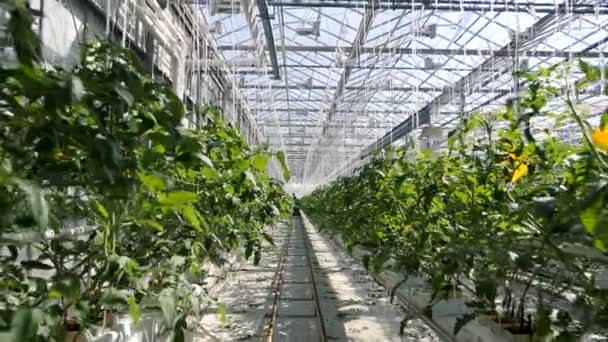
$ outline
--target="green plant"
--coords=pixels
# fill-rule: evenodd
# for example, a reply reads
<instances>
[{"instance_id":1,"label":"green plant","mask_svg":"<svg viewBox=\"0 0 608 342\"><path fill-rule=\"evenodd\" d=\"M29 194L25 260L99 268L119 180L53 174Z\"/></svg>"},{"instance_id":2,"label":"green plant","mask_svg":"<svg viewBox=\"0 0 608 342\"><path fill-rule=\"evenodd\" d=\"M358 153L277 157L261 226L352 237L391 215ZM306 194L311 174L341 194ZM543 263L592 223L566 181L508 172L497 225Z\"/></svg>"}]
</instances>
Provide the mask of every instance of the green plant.
<instances>
[{"instance_id":1,"label":"green plant","mask_svg":"<svg viewBox=\"0 0 608 342\"><path fill-rule=\"evenodd\" d=\"M538 339L572 338L582 331L572 330L572 319L561 309L561 320L551 320L549 314L553 308L550 297L567 291L577 295L576 306L586 314L579 320L583 330L607 325L607 291L598 287L592 274L605 269L608 238L605 221L608 213L606 190L608 151L608 114L603 114L600 126L593 130L582 115L572 93L600 80L603 71L582 61L564 63L519 75L526 81L526 92L510 100L503 110L487 114L477 113L462 121L459 131L449 138L447 151L438 153L391 147L379 153L354 176L341 178L317 190L302 200L302 207L321 228L339 232L351 249L356 243L372 252L367 264L377 269L391 259L393 269L426 279L432 289L431 304L446 297L455 288L462 289L474 296L469 304L474 312L459 318L455 333L479 314L498 314L513 322L517 331L529 330L533 320L528 316L530 292L534 283L540 282L543 286L535 313L534 333ZM534 123L541 118L558 126L566 120L577 126L583 141L582 146L570 146L551 135L551 129L534 129ZM566 110L558 112L548 105L558 100Z\"/></svg>"},{"instance_id":2,"label":"green plant","mask_svg":"<svg viewBox=\"0 0 608 342\"><path fill-rule=\"evenodd\" d=\"M279 157L288 176L283 157L268 151L266 147L250 148L236 130L223 122L217 108L209 107L202 110L202 129L186 129L180 124L186 113L183 105L167 86L158 84L146 76L133 54L108 42L97 42L83 47L79 64L70 70L40 64L38 39L32 30L24 1L13 0L11 10L10 28L19 62L17 67L0 67L0 160L0 244L10 252L0 255L0 331L14 330L14 341L62 340L66 330L73 328L81 330L101 323L110 312L128 313L136 322L144 310L161 310L168 330L175 340L182 340L187 316L197 309L197 299L191 297L192 285L185 279L205 277L203 262L222 263L225 253L243 250L247 258L259 262L262 241L272 241L264 229L291 212L290 197L283 192L281 182L271 178L266 169L270 158ZM66 225L84 226L82 235L66 234ZM36 251L32 259L19 258L26 245Z\"/></svg>"}]
</instances>

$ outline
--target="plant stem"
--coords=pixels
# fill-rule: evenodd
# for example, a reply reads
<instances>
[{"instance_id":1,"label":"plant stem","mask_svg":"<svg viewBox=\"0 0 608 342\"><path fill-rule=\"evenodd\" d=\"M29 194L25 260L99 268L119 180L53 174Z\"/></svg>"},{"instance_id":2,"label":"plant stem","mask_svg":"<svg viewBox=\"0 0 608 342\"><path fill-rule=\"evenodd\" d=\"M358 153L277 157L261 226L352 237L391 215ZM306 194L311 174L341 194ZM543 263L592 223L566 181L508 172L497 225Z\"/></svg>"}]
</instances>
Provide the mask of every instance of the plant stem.
<instances>
[{"instance_id":1,"label":"plant stem","mask_svg":"<svg viewBox=\"0 0 608 342\"><path fill-rule=\"evenodd\" d=\"M605 169L608 169L608 165L605 161L601 156L589 136L587 129L584 124L582 119L577 112L571 99L570 91L566 91L566 99L565 101L568 106L573 117L582 131L583 136L593 155L600 163Z\"/></svg>"}]
</instances>

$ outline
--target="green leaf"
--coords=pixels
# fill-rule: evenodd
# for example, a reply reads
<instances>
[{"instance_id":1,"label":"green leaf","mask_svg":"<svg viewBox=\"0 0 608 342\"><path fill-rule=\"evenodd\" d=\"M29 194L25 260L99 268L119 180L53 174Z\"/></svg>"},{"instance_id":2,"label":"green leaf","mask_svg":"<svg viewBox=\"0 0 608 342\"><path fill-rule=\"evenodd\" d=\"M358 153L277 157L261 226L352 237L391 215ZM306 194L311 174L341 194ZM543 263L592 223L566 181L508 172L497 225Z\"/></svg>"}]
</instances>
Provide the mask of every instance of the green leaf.
<instances>
[{"instance_id":1,"label":"green leaf","mask_svg":"<svg viewBox=\"0 0 608 342\"><path fill-rule=\"evenodd\" d=\"M131 318L133 322L133 323L138 324L139 320L141 316L136 300L132 295L128 300L129 312Z\"/></svg>"},{"instance_id":2,"label":"green leaf","mask_svg":"<svg viewBox=\"0 0 608 342\"><path fill-rule=\"evenodd\" d=\"M207 156L201 153L198 153L197 155L198 157L207 167L212 168L214 167L214 165L210 158Z\"/></svg>"},{"instance_id":3,"label":"green leaf","mask_svg":"<svg viewBox=\"0 0 608 342\"><path fill-rule=\"evenodd\" d=\"M105 219L107 219L109 218L109 214L105 207L100 202L96 201L95 202L95 209L98 214Z\"/></svg>"},{"instance_id":4,"label":"green leaf","mask_svg":"<svg viewBox=\"0 0 608 342\"><path fill-rule=\"evenodd\" d=\"M595 237L594 244L597 249L605 253L608 252L608 217L602 215L602 217L596 228L594 233Z\"/></svg>"},{"instance_id":5,"label":"green leaf","mask_svg":"<svg viewBox=\"0 0 608 342\"><path fill-rule=\"evenodd\" d=\"M201 269L200 264L197 260L193 259L191 262L189 269L190 272L193 276L198 277L201 275Z\"/></svg>"},{"instance_id":6,"label":"green leaf","mask_svg":"<svg viewBox=\"0 0 608 342\"><path fill-rule=\"evenodd\" d=\"M222 140L227 140L229 137L228 133L223 129L219 129L216 133L217 136Z\"/></svg>"},{"instance_id":7,"label":"green leaf","mask_svg":"<svg viewBox=\"0 0 608 342\"><path fill-rule=\"evenodd\" d=\"M171 268L171 269L176 270L180 269L185 263L186 262L186 258L184 256L178 255L173 255L169 260L169 264Z\"/></svg>"},{"instance_id":8,"label":"green leaf","mask_svg":"<svg viewBox=\"0 0 608 342\"><path fill-rule=\"evenodd\" d=\"M607 129L606 128L606 125L608 125L608 112L604 112L601 117L600 125L600 129L603 130Z\"/></svg>"},{"instance_id":9,"label":"green leaf","mask_svg":"<svg viewBox=\"0 0 608 342\"><path fill-rule=\"evenodd\" d=\"M600 77L600 73L599 69L586 62L581 59L578 60L580 70L586 75L583 79L577 83L576 88L581 89L597 81Z\"/></svg>"},{"instance_id":10,"label":"green leaf","mask_svg":"<svg viewBox=\"0 0 608 342\"><path fill-rule=\"evenodd\" d=\"M117 84L114 89L118 94L128 105L128 106L132 106L133 104L134 99L132 95L129 91L124 85L120 84Z\"/></svg>"},{"instance_id":11,"label":"green leaf","mask_svg":"<svg viewBox=\"0 0 608 342\"><path fill-rule=\"evenodd\" d=\"M124 289L109 288L105 289L101 297L100 302L102 304L108 308L114 308L118 306L127 305L130 297L129 291Z\"/></svg>"},{"instance_id":12,"label":"green leaf","mask_svg":"<svg viewBox=\"0 0 608 342\"><path fill-rule=\"evenodd\" d=\"M221 326L225 328L227 326L228 322L227 323L226 307L224 303L219 303L217 309L218 319L221 325Z\"/></svg>"},{"instance_id":13,"label":"green leaf","mask_svg":"<svg viewBox=\"0 0 608 342\"><path fill-rule=\"evenodd\" d=\"M176 321L175 325L173 327L173 337L172 342L186 342L185 330L187 329L187 323L186 318L184 314L180 314Z\"/></svg>"},{"instance_id":14,"label":"green leaf","mask_svg":"<svg viewBox=\"0 0 608 342\"><path fill-rule=\"evenodd\" d=\"M161 224L154 220L148 219L143 219L138 221L141 225L146 226L160 232L164 231L164 227Z\"/></svg>"},{"instance_id":15,"label":"green leaf","mask_svg":"<svg viewBox=\"0 0 608 342\"><path fill-rule=\"evenodd\" d=\"M594 241L594 247L603 252L606 253L608 252L608 243L606 243L600 239L598 238L597 237Z\"/></svg>"},{"instance_id":16,"label":"green leaf","mask_svg":"<svg viewBox=\"0 0 608 342\"><path fill-rule=\"evenodd\" d=\"M143 185L147 187L151 191L162 191L166 190L167 186L165 178L162 174L158 173L147 173L139 172L139 178Z\"/></svg>"},{"instance_id":17,"label":"green leaf","mask_svg":"<svg viewBox=\"0 0 608 342\"><path fill-rule=\"evenodd\" d=\"M31 66L36 62L40 60L41 42L39 38L32 29L33 25L32 17L28 9L27 2L22 0L13 0L8 27L9 31L11 35L16 55L19 62L26 66Z\"/></svg>"},{"instance_id":18,"label":"green leaf","mask_svg":"<svg viewBox=\"0 0 608 342\"><path fill-rule=\"evenodd\" d=\"M218 173L215 169L207 167L203 167L201 170L201 175L202 173L203 177L209 180L213 180L217 178L218 178Z\"/></svg>"},{"instance_id":19,"label":"green leaf","mask_svg":"<svg viewBox=\"0 0 608 342\"><path fill-rule=\"evenodd\" d=\"M251 158L251 162L254 167L259 171L265 171L267 167L269 161L268 156L261 154L256 154Z\"/></svg>"},{"instance_id":20,"label":"green leaf","mask_svg":"<svg viewBox=\"0 0 608 342\"><path fill-rule=\"evenodd\" d=\"M49 297L57 299L62 298L67 298L71 300L77 300L80 296L80 281L75 278L68 278L66 279L59 279L52 284L49 293Z\"/></svg>"},{"instance_id":21,"label":"green leaf","mask_svg":"<svg viewBox=\"0 0 608 342\"><path fill-rule=\"evenodd\" d=\"M251 182L253 186L257 186L256 178L254 174L248 170L244 172L246 173L245 174L246 178L247 179Z\"/></svg>"},{"instance_id":22,"label":"green leaf","mask_svg":"<svg viewBox=\"0 0 608 342\"><path fill-rule=\"evenodd\" d=\"M291 177L290 171L288 166L287 165L286 161L285 152L283 151L278 151L276 155L277 155L278 160L279 160L283 175L284 180L287 182Z\"/></svg>"},{"instance_id":23,"label":"green leaf","mask_svg":"<svg viewBox=\"0 0 608 342\"><path fill-rule=\"evenodd\" d=\"M197 211L191 206L186 206L181 209L181 213L194 228L198 230L201 230L201 222Z\"/></svg>"},{"instance_id":24,"label":"green leaf","mask_svg":"<svg viewBox=\"0 0 608 342\"><path fill-rule=\"evenodd\" d=\"M155 144L152 149L155 152L160 154L164 154L166 152L166 148L161 144Z\"/></svg>"},{"instance_id":25,"label":"green leaf","mask_svg":"<svg viewBox=\"0 0 608 342\"><path fill-rule=\"evenodd\" d=\"M175 191L164 194L160 194L158 197L158 202L163 205L170 207L181 207L189 205L196 202L197 196L195 193L187 191Z\"/></svg>"},{"instance_id":26,"label":"green leaf","mask_svg":"<svg viewBox=\"0 0 608 342\"><path fill-rule=\"evenodd\" d=\"M581 220L586 229L590 233L594 232L601 217L602 209L603 195L600 193L595 193L590 199L586 205L581 212L580 215Z\"/></svg>"},{"instance_id":27,"label":"green leaf","mask_svg":"<svg viewBox=\"0 0 608 342\"><path fill-rule=\"evenodd\" d=\"M156 117L151 113L145 110L142 110L140 113L146 118L153 122L155 127L159 125L157 119L156 121Z\"/></svg>"},{"instance_id":28,"label":"green leaf","mask_svg":"<svg viewBox=\"0 0 608 342\"><path fill-rule=\"evenodd\" d=\"M17 310L17 311L12 321L11 334L10 341L14 342L33 341L37 340L36 335L37 337L38 328L42 320L42 313L39 309L21 308Z\"/></svg>"},{"instance_id":29,"label":"green leaf","mask_svg":"<svg viewBox=\"0 0 608 342\"><path fill-rule=\"evenodd\" d=\"M539 75L533 72L521 72L519 73L518 73L520 77L528 81L535 81L539 79Z\"/></svg>"},{"instance_id":30,"label":"green leaf","mask_svg":"<svg viewBox=\"0 0 608 342\"><path fill-rule=\"evenodd\" d=\"M116 142L101 134L97 134L95 137L94 147L98 153L97 159L103 162L106 167L111 167L112 169L116 169L120 166L121 157L120 146ZM111 180L114 180L110 177L107 177Z\"/></svg>"},{"instance_id":31,"label":"green leaf","mask_svg":"<svg viewBox=\"0 0 608 342\"><path fill-rule=\"evenodd\" d=\"M164 319L168 326L173 326L175 320L176 314L177 305L176 296L174 290L169 288L167 288L162 290L158 297L158 301L162 311Z\"/></svg>"},{"instance_id":32,"label":"green leaf","mask_svg":"<svg viewBox=\"0 0 608 342\"><path fill-rule=\"evenodd\" d=\"M47 203L44 197L41 189L35 184L18 179L13 180L19 188L25 192L28 198L32 212L32 214L38 225L40 229L45 229L48 227L49 211Z\"/></svg>"},{"instance_id":33,"label":"green leaf","mask_svg":"<svg viewBox=\"0 0 608 342\"><path fill-rule=\"evenodd\" d=\"M469 313L467 313L462 316L456 318L456 322L455 322L453 334L457 335L460 330L470 322L477 316L477 313L473 312Z\"/></svg>"}]
</instances>

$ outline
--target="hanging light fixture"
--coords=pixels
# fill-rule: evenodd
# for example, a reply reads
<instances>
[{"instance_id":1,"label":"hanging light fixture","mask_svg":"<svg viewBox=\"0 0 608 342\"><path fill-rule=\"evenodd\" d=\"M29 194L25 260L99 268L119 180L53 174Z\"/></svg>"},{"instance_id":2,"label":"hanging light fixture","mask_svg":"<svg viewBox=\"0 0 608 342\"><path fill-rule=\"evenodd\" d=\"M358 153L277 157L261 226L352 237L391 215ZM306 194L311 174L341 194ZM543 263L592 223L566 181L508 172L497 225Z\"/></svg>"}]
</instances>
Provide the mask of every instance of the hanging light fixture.
<instances>
[{"instance_id":1,"label":"hanging light fixture","mask_svg":"<svg viewBox=\"0 0 608 342\"><path fill-rule=\"evenodd\" d=\"M307 79L302 82L300 82L296 83L296 87L301 88L303 88L308 89L312 87L312 77L308 77Z\"/></svg>"},{"instance_id":2,"label":"hanging light fixture","mask_svg":"<svg viewBox=\"0 0 608 342\"><path fill-rule=\"evenodd\" d=\"M321 21L318 20L314 21L303 21L295 30L298 35L305 36L310 36L319 37L320 35L320 22Z\"/></svg>"},{"instance_id":3,"label":"hanging light fixture","mask_svg":"<svg viewBox=\"0 0 608 342\"><path fill-rule=\"evenodd\" d=\"M424 60L424 68L427 69L437 69L442 65L439 63L437 63L433 61L432 57L425 57Z\"/></svg>"},{"instance_id":4,"label":"hanging light fixture","mask_svg":"<svg viewBox=\"0 0 608 342\"><path fill-rule=\"evenodd\" d=\"M431 38L435 38L437 34L437 25L435 24L429 24L431 25L426 25L421 27L419 30L415 31L415 35L423 37Z\"/></svg>"},{"instance_id":5,"label":"hanging light fixture","mask_svg":"<svg viewBox=\"0 0 608 342\"><path fill-rule=\"evenodd\" d=\"M220 35L223 33L223 26L221 21L219 20L217 20L210 25L209 29L209 33Z\"/></svg>"}]
</instances>

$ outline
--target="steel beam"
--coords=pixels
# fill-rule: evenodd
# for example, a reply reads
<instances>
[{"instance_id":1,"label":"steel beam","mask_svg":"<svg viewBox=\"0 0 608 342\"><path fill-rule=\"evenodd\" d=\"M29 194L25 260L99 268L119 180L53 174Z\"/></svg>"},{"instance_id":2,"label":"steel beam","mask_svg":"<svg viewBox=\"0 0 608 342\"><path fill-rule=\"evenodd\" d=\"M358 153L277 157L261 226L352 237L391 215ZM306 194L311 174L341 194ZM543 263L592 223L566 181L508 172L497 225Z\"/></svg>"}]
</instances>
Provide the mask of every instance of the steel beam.
<instances>
[{"instance_id":1,"label":"steel beam","mask_svg":"<svg viewBox=\"0 0 608 342\"><path fill-rule=\"evenodd\" d=\"M256 0L260 17L262 21L263 28L266 39L266 46L268 50L269 56L271 63L272 72L274 79L280 79L280 74L276 52L273 33L267 6L266 0ZM255 46L251 48L255 50Z\"/></svg>"},{"instance_id":2,"label":"steel beam","mask_svg":"<svg viewBox=\"0 0 608 342\"><path fill-rule=\"evenodd\" d=\"M348 81L352 73L351 63L346 63L341 74L327 112L327 116L323 124L320 135L316 142L310 146L306 163L310 166L310 157L313 156L313 161L319 160L314 154L319 151L320 146L328 132L328 127L334 118L337 110L338 104L345 90ZM368 0L369 7L366 8L351 46L348 52L345 51L348 55L347 61L352 62L358 59L362 53L362 50L372 23L375 17L376 12L373 7L377 0ZM317 169L319 163L315 163L313 170Z\"/></svg>"},{"instance_id":3,"label":"steel beam","mask_svg":"<svg viewBox=\"0 0 608 342\"><path fill-rule=\"evenodd\" d=\"M291 108L256 108L254 107L250 109L260 112L274 112L272 111L280 112L284 112L301 113L301 114L313 112L321 112L325 111L324 109L314 108L305 109ZM336 113L358 113L381 114L396 114L400 113L402 114L407 111L401 110L365 110L347 109L345 110L336 110Z\"/></svg>"},{"instance_id":4,"label":"steel beam","mask_svg":"<svg viewBox=\"0 0 608 342\"><path fill-rule=\"evenodd\" d=\"M302 162L305 162L307 151L307 150L300 149L296 150L291 149L287 149L287 155L292 157L293 158L300 157L297 159L302 159ZM357 155L355 151L333 151L334 155L353 156Z\"/></svg>"},{"instance_id":5,"label":"steel beam","mask_svg":"<svg viewBox=\"0 0 608 342\"><path fill-rule=\"evenodd\" d=\"M510 57L514 56L514 50L469 49L424 48L394 47L383 47L363 46L356 49L358 54L375 54L379 53L394 54L436 55L476 56L477 55L499 57ZM524 50L526 57L547 57L566 58L573 57L600 58L600 52L589 51L580 53L575 51L560 51L556 50L552 51L544 50ZM285 47L286 52L309 52L334 53L339 49L345 53L352 54L353 48L346 46L325 46L321 45L315 46L291 45ZM237 51L255 51L255 47L246 45L239 45L235 46L229 45L221 45L218 49L226 51L232 50Z\"/></svg>"},{"instance_id":6,"label":"steel beam","mask_svg":"<svg viewBox=\"0 0 608 342\"><path fill-rule=\"evenodd\" d=\"M362 98L350 98L342 102L349 103L358 103L381 104L391 105L402 104L419 104L419 102L412 100L401 101L389 100L369 100ZM313 103L317 102L321 103L325 103L328 101L323 99L317 98L299 98L294 100L295 102L302 103ZM289 101L285 98L274 98L272 103L287 102ZM292 111L296 112L299 110L296 108L291 108ZM260 101L252 100L251 103L262 102Z\"/></svg>"},{"instance_id":7,"label":"steel beam","mask_svg":"<svg viewBox=\"0 0 608 342\"><path fill-rule=\"evenodd\" d=\"M332 143L327 146L343 147L341 146L349 147L353 147L362 148L366 146L366 143L374 139L374 136L368 136L363 138L363 137L358 140L354 138L346 138L346 142L343 141L343 137L338 138ZM309 146L314 144L314 138L312 139L301 140L291 139L283 139L283 145L290 146Z\"/></svg>"},{"instance_id":8,"label":"steel beam","mask_svg":"<svg viewBox=\"0 0 608 342\"><path fill-rule=\"evenodd\" d=\"M426 124L430 124L431 115L442 106L451 102L454 97L454 93L450 90L459 89L466 89L482 82L484 78L480 78L483 69L495 68L497 63L501 62L500 57L512 55L518 56L522 46L525 46L530 43L534 43L536 38L543 35L546 30L554 29L552 25L559 17L563 12L564 4L561 4L558 10L546 15L503 47L493 56L487 59L479 66L447 88L438 96L417 112L413 114L382 137L362 150L360 155L362 159L368 156L376 149L382 148L403 137L419 126ZM563 57L570 57L569 54Z\"/></svg>"},{"instance_id":9,"label":"steel beam","mask_svg":"<svg viewBox=\"0 0 608 342\"><path fill-rule=\"evenodd\" d=\"M380 0L371 6L367 1L357 0L334 0L330 1L318 0L311 1L285 0L282 1L269 1L267 5L277 7L305 7L303 8L316 7L321 8L325 7L340 8L357 8L359 9L372 6L376 9L399 10L418 10L466 12L494 12L498 13L507 12L519 12L528 13L533 10L537 13L550 13L556 9L553 3L535 4L530 5L526 2L510 1L489 1L431 0ZM573 6L571 10L573 14L596 14L594 5L586 4L578 4ZM604 5L598 8L599 14L608 14L608 7Z\"/></svg>"},{"instance_id":10,"label":"steel beam","mask_svg":"<svg viewBox=\"0 0 608 342\"><path fill-rule=\"evenodd\" d=\"M359 58L360 54L360 49L364 44L372 22L375 16L376 11L371 8L367 8L364 13L356 35L352 43L352 46L349 53L348 60L355 60ZM333 97L331 101L329 110L328 112L327 121L331 121L340 99L343 94L344 90L352 72L352 69L350 65L346 65L344 68L339 80ZM375 2L371 1L368 3L372 4Z\"/></svg>"},{"instance_id":11,"label":"steel beam","mask_svg":"<svg viewBox=\"0 0 608 342\"><path fill-rule=\"evenodd\" d=\"M389 125L383 125L371 126L362 124L358 124L349 123L349 125L346 125L339 123L334 122L330 128L335 129L390 129L395 126ZM309 121L299 123L299 122L292 121L291 123L292 127L297 128L321 128L315 123L317 122ZM272 121L266 122L258 121L259 124L267 124L268 127L278 127ZM287 124L289 122L286 120L279 120L279 127L281 127L281 121L283 124Z\"/></svg>"},{"instance_id":12,"label":"steel beam","mask_svg":"<svg viewBox=\"0 0 608 342\"><path fill-rule=\"evenodd\" d=\"M366 70L368 69L373 70L402 70L406 71L417 70L425 70L434 71L439 69L423 66L425 65L406 67L369 65L352 65L351 69ZM286 64L279 67L312 69L330 69L334 67L330 65L312 64ZM266 69L257 68L255 69L243 70L241 69L236 71L237 74L243 74L245 75L252 74L259 75L257 74L272 73L271 69L266 70ZM473 68L441 68L440 71L448 71L453 72L469 71ZM497 69L484 70L487 72L497 72Z\"/></svg>"},{"instance_id":13,"label":"steel beam","mask_svg":"<svg viewBox=\"0 0 608 342\"><path fill-rule=\"evenodd\" d=\"M323 91L330 90L334 90L341 96L344 90L349 91L376 90L374 91L383 90L388 91L411 92L417 91L420 92L441 92L445 90L445 88L452 88L448 86L444 88L424 87L377 87L371 86L367 87L359 86L346 86L342 87L338 86L327 87L329 86L314 85L309 87L295 84L289 85L288 89L300 90L304 91L309 90L319 90ZM497 93L507 93L511 91L510 89L474 89L476 90L471 90L467 93L488 93L492 94ZM238 87L242 89L260 89L265 90L269 87L262 85L245 84ZM280 90L284 90L287 88L283 85L274 85L269 89ZM463 91L455 88L452 92L459 94ZM297 101L297 99L292 99L293 101Z\"/></svg>"},{"instance_id":14,"label":"steel beam","mask_svg":"<svg viewBox=\"0 0 608 342\"><path fill-rule=\"evenodd\" d=\"M304 166L306 162L306 154L301 153L297 153L300 151L288 150L287 151L287 157L290 162L297 162L302 166ZM337 153L334 153L333 157L344 158L348 158L355 157L357 153L347 152L341 152ZM299 170L297 171L301 174L304 170Z\"/></svg>"},{"instance_id":15,"label":"steel beam","mask_svg":"<svg viewBox=\"0 0 608 342\"><path fill-rule=\"evenodd\" d=\"M350 148L361 148L366 146L362 144L361 144L339 144L339 147ZM299 143L294 143L286 142L288 143L283 143L284 146L307 146L311 144L309 144L303 143L305 144ZM331 145L327 147L332 147ZM336 147L338 147L337 144Z\"/></svg>"},{"instance_id":16,"label":"steel beam","mask_svg":"<svg viewBox=\"0 0 608 342\"><path fill-rule=\"evenodd\" d=\"M265 57L264 50L264 45L260 36L258 27L258 17L255 16L254 9L255 4L252 2L255 0L240 0L241 4L246 21L249 28L250 33L251 37L253 43L256 48L256 66L264 66Z\"/></svg>"},{"instance_id":17,"label":"steel beam","mask_svg":"<svg viewBox=\"0 0 608 342\"><path fill-rule=\"evenodd\" d=\"M345 113L360 114L379 115L404 114L411 113L413 110L377 110L371 109L367 110L347 109L338 109L333 112L336 113ZM309 109L285 108L256 108L254 107L250 110L257 112L266 112L270 113L275 112L291 112L292 114L297 113L301 116L307 116L308 113L315 113L324 112L324 109L313 108ZM442 115L452 115L456 113L449 111L433 113L435 114Z\"/></svg>"},{"instance_id":18,"label":"steel beam","mask_svg":"<svg viewBox=\"0 0 608 342\"><path fill-rule=\"evenodd\" d=\"M350 134L347 132L341 131L343 132L336 132L336 134L331 134L331 137L335 139L340 139L340 140L344 139L359 140L368 140L374 138L372 134ZM295 133L293 132L289 134L282 135L283 139L286 140L292 141L299 139L306 139L303 144L309 144L311 139L317 138L318 136L317 134L307 133ZM268 136L271 138L274 136L270 135Z\"/></svg>"}]
</instances>

